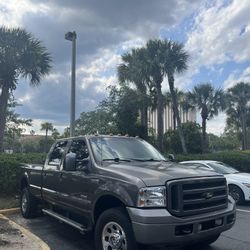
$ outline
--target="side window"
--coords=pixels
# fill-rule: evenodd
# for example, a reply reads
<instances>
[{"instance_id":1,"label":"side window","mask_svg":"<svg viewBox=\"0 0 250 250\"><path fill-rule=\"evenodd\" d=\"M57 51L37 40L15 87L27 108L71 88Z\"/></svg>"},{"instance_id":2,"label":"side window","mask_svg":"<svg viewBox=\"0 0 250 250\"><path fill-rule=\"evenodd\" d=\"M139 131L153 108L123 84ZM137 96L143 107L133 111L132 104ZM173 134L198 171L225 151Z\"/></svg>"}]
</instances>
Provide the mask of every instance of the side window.
<instances>
[{"instance_id":1,"label":"side window","mask_svg":"<svg viewBox=\"0 0 250 250\"><path fill-rule=\"evenodd\" d=\"M79 170L85 165L88 163L89 154L87 146L84 140L77 140L73 141L70 147L69 152L69 153L73 153L76 154L76 169Z\"/></svg>"},{"instance_id":2,"label":"side window","mask_svg":"<svg viewBox=\"0 0 250 250\"><path fill-rule=\"evenodd\" d=\"M56 170L60 168L61 163L63 155L66 149L67 143L67 141L61 141L57 143L56 144L54 148L49 157L49 159L47 169L54 169Z\"/></svg>"},{"instance_id":3,"label":"side window","mask_svg":"<svg viewBox=\"0 0 250 250\"><path fill-rule=\"evenodd\" d=\"M81 162L83 160L88 158L89 156L89 154L87 146L84 140L75 140L77 141L73 141L69 150L70 153L75 153L76 155L76 160L77 162Z\"/></svg>"}]
</instances>

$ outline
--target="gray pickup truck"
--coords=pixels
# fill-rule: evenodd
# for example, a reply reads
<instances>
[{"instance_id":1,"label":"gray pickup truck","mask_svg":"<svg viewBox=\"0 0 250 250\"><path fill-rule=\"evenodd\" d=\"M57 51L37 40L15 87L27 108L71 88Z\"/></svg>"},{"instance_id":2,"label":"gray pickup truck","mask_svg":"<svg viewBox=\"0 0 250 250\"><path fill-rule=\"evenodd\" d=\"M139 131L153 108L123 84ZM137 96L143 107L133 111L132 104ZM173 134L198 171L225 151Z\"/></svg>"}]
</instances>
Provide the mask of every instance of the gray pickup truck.
<instances>
[{"instance_id":1,"label":"gray pickup truck","mask_svg":"<svg viewBox=\"0 0 250 250\"><path fill-rule=\"evenodd\" d=\"M82 232L94 231L96 250L136 250L139 245L155 244L174 245L200 244L205 245L213 243L223 231L230 229L235 224L235 203L228 193L226 178L213 172L190 167L181 166L166 159L152 146L140 138L121 136L94 135L63 139L56 141L49 152L44 165L28 165L24 164L21 166L20 185L21 197L20 202L21 212L26 219L36 215L38 210L78 229Z\"/></svg>"}]
</instances>

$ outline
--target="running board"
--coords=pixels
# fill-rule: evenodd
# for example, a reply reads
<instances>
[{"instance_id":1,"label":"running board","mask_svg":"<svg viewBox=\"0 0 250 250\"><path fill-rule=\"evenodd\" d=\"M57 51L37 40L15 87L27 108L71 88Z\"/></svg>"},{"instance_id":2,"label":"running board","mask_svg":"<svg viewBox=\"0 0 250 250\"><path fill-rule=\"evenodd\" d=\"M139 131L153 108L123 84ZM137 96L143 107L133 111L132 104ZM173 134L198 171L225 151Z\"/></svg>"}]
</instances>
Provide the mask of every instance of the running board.
<instances>
[{"instance_id":1,"label":"running board","mask_svg":"<svg viewBox=\"0 0 250 250\"><path fill-rule=\"evenodd\" d=\"M87 228L81 224L70 219L55 212L51 210L47 209L42 209L43 213L44 213L53 217L59 220L60 221L65 223L81 231L81 233L83 233L87 231Z\"/></svg>"}]
</instances>

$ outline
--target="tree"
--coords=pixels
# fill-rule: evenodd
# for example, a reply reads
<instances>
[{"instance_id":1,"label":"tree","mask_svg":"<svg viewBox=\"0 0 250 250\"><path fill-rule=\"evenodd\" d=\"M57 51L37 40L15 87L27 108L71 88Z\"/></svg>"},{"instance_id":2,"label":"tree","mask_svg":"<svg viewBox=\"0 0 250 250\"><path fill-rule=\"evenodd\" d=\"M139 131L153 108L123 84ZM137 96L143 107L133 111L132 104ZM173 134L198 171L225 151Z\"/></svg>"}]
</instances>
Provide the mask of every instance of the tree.
<instances>
[{"instance_id":1,"label":"tree","mask_svg":"<svg viewBox=\"0 0 250 250\"><path fill-rule=\"evenodd\" d=\"M30 119L26 119L20 118L20 115L16 113L14 109L15 109L16 106L21 106L14 100L13 96L12 98L10 98L7 106L6 115L6 124L4 134L4 138L3 142L4 148L13 149L15 152L20 151L20 142L18 141L21 135L24 131L23 125L24 126L31 126L32 124L32 120Z\"/></svg>"},{"instance_id":2,"label":"tree","mask_svg":"<svg viewBox=\"0 0 250 250\"><path fill-rule=\"evenodd\" d=\"M135 86L138 91L138 98L140 102L139 105L140 111L141 125L145 132L145 139L148 135L148 107L150 103L150 98L148 94L150 86L145 73L145 63L144 59L145 55L144 53L145 49L132 49L132 52L122 55L122 63L118 67L118 77L121 84L127 84L131 83Z\"/></svg>"},{"instance_id":3,"label":"tree","mask_svg":"<svg viewBox=\"0 0 250 250\"><path fill-rule=\"evenodd\" d=\"M209 83L203 83L205 84L200 84L194 87L192 91L188 93L188 98L191 104L192 105L197 108L200 112L202 120L202 140L203 152L204 152L208 149L208 145L206 133L207 121L215 116L217 116L219 112L220 111L224 110L226 105L225 102L225 97L224 92L220 89L216 89Z\"/></svg>"},{"instance_id":4,"label":"tree","mask_svg":"<svg viewBox=\"0 0 250 250\"><path fill-rule=\"evenodd\" d=\"M112 117L111 117L109 112L106 111L102 108L97 108L96 110L87 112L83 112L81 113L79 118L77 119L75 125L76 123L75 131L76 129L76 135L96 134L97 133L102 134L106 134L115 133L116 129L116 125L112 122Z\"/></svg>"},{"instance_id":5,"label":"tree","mask_svg":"<svg viewBox=\"0 0 250 250\"><path fill-rule=\"evenodd\" d=\"M52 132L52 136L54 140L58 139L60 136L60 135L59 131L55 128L53 128Z\"/></svg>"},{"instance_id":6,"label":"tree","mask_svg":"<svg viewBox=\"0 0 250 250\"><path fill-rule=\"evenodd\" d=\"M175 88L175 93L177 100L177 102L180 108L182 108L183 111L188 112L189 110L193 110L194 108L189 102L187 97L187 93L186 93ZM172 102L172 97L170 92L166 92L164 96L164 104L170 106L173 111L173 125L174 125L173 129L176 130L177 120L175 115L174 108Z\"/></svg>"},{"instance_id":7,"label":"tree","mask_svg":"<svg viewBox=\"0 0 250 250\"><path fill-rule=\"evenodd\" d=\"M87 112L82 112L80 116L76 121L76 132L78 135L83 134L93 134L97 133L102 134L122 134L137 135L142 137L144 133L142 126L138 122L138 116L139 104L137 91L128 87L124 85L118 88L114 86L109 88L109 93L108 97L99 104L96 110Z\"/></svg>"},{"instance_id":8,"label":"tree","mask_svg":"<svg viewBox=\"0 0 250 250\"><path fill-rule=\"evenodd\" d=\"M218 136L210 133L207 135L208 139L209 146L209 150L213 152L214 151L236 150L238 150L240 145L240 141L239 138L238 133L231 130L226 130L222 135Z\"/></svg>"},{"instance_id":9,"label":"tree","mask_svg":"<svg viewBox=\"0 0 250 250\"><path fill-rule=\"evenodd\" d=\"M249 83L239 82L233 87L229 89L228 88L227 97L228 103L226 112L227 116L227 125L233 127L235 127L241 134L242 148L243 150L247 149L247 124L249 123L250 126L250 87Z\"/></svg>"},{"instance_id":10,"label":"tree","mask_svg":"<svg viewBox=\"0 0 250 250\"><path fill-rule=\"evenodd\" d=\"M32 34L23 29L15 28L11 28L1 27L0 30L0 86L1 90L0 101L0 152L4 151L3 150L3 139L6 122L6 113L8 100L12 92L16 89L18 82L19 78L29 78L31 86L37 86L40 82L41 78L49 73L51 67L50 65L51 59L50 55L40 41L34 38Z\"/></svg>"},{"instance_id":11,"label":"tree","mask_svg":"<svg viewBox=\"0 0 250 250\"><path fill-rule=\"evenodd\" d=\"M201 153L202 151L202 137L201 128L199 124L195 122L185 122L187 123L182 123L181 125L185 139L186 144L188 153ZM168 130L164 135L164 143L165 151L169 153L181 153L182 151L182 147L180 139L178 132L179 127L178 126L177 130Z\"/></svg>"},{"instance_id":12,"label":"tree","mask_svg":"<svg viewBox=\"0 0 250 250\"><path fill-rule=\"evenodd\" d=\"M50 131L54 131L52 130L54 129L52 123L46 122L45 122L41 124L41 129L39 130L44 131L45 131L45 139L47 139L48 135L49 130Z\"/></svg>"},{"instance_id":13,"label":"tree","mask_svg":"<svg viewBox=\"0 0 250 250\"><path fill-rule=\"evenodd\" d=\"M174 82L176 73L181 73L187 69L187 65L188 55L184 48L183 44L171 41L172 40L149 40L146 46L146 69L145 71L149 77L148 78L151 84L155 87L157 98L157 120L158 126L157 130L158 134L158 145L160 150L164 149L163 148L163 106L162 83L165 76L167 76L171 95L172 99L173 107L178 127L179 127L178 131L181 142L182 148L184 153L187 153L184 136L182 131L180 118L177 99L175 91L175 86Z\"/></svg>"},{"instance_id":14,"label":"tree","mask_svg":"<svg viewBox=\"0 0 250 250\"><path fill-rule=\"evenodd\" d=\"M62 133L61 138L65 138L70 137L70 127L66 127L64 130L63 135Z\"/></svg>"},{"instance_id":15,"label":"tree","mask_svg":"<svg viewBox=\"0 0 250 250\"><path fill-rule=\"evenodd\" d=\"M53 127L52 123L46 122L45 122L41 124L41 129L39 130L44 131L45 131L45 140L43 141L46 141L41 143L44 145L44 152L47 152L49 141L48 140L48 133L49 131L53 131ZM46 143L47 141L48 143Z\"/></svg>"},{"instance_id":16,"label":"tree","mask_svg":"<svg viewBox=\"0 0 250 250\"><path fill-rule=\"evenodd\" d=\"M109 91L109 95L107 99L100 103L98 107L104 110L108 113L109 120L109 124L112 124L114 129L115 133L134 135L138 135L142 137L145 135L145 128L138 124L138 120L140 104L139 96L140 96L136 90L129 87L125 85L122 85L118 88L114 86L110 87Z\"/></svg>"}]
</instances>

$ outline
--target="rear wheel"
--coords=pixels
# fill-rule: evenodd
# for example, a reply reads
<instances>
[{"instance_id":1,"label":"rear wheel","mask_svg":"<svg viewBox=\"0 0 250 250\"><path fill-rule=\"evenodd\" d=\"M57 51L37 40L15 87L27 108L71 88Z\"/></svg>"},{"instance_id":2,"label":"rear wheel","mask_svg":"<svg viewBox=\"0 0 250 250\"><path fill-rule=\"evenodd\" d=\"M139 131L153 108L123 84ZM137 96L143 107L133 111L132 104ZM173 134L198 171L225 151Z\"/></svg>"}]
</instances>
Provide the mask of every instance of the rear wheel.
<instances>
[{"instance_id":1,"label":"rear wheel","mask_svg":"<svg viewBox=\"0 0 250 250\"><path fill-rule=\"evenodd\" d=\"M128 216L122 208L113 208L107 210L102 213L98 219L95 229L95 235L96 249L99 250L137 250L137 245L134 236L131 223Z\"/></svg>"},{"instance_id":2,"label":"rear wheel","mask_svg":"<svg viewBox=\"0 0 250 250\"><path fill-rule=\"evenodd\" d=\"M238 186L234 185L229 185L229 193L233 198L235 200L236 204L241 204L243 203L245 199L244 200L244 195L242 191Z\"/></svg>"},{"instance_id":3,"label":"rear wheel","mask_svg":"<svg viewBox=\"0 0 250 250\"><path fill-rule=\"evenodd\" d=\"M35 216L37 211L37 205L38 205L37 201L30 193L27 187L22 190L20 201L20 206L21 212L24 218L31 218Z\"/></svg>"}]
</instances>

